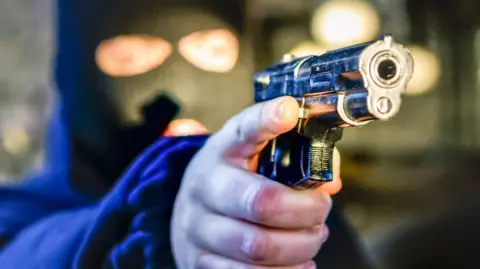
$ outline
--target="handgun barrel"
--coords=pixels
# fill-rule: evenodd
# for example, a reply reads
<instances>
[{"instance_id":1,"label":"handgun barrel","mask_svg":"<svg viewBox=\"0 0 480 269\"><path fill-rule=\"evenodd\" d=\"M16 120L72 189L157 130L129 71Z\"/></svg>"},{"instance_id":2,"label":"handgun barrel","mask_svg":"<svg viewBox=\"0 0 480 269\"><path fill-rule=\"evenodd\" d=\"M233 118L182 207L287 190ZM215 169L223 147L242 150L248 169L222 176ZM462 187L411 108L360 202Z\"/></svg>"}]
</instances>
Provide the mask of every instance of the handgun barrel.
<instances>
[{"instance_id":1,"label":"handgun barrel","mask_svg":"<svg viewBox=\"0 0 480 269\"><path fill-rule=\"evenodd\" d=\"M355 93L360 89L365 89L367 97L363 93L361 100L357 100L355 104L345 106L345 113L352 116L356 120L357 114L362 119L366 113L364 109L368 109L368 114L377 119L386 120L391 118L398 113L401 103L401 95L404 91L413 74L413 59L409 51L400 44L396 43L391 36L387 35L374 42L363 43L357 45L328 52L322 55L288 59L278 64L274 65L259 73L255 77L255 102L261 102L283 96L290 96L300 99L306 96L315 95L329 95L333 93L340 94L339 98L346 98L348 103L349 99L359 95ZM362 107L351 111L352 107Z\"/></svg>"},{"instance_id":2,"label":"handgun barrel","mask_svg":"<svg viewBox=\"0 0 480 269\"><path fill-rule=\"evenodd\" d=\"M312 95L304 97L304 101L300 99L297 101L304 102L304 107L308 112L307 120L320 120L323 125L327 125L333 127L344 127L361 125L375 119L375 116L371 114L368 108L368 92L364 89L359 89L354 92L350 92L347 94L334 92L327 94Z\"/></svg>"}]
</instances>

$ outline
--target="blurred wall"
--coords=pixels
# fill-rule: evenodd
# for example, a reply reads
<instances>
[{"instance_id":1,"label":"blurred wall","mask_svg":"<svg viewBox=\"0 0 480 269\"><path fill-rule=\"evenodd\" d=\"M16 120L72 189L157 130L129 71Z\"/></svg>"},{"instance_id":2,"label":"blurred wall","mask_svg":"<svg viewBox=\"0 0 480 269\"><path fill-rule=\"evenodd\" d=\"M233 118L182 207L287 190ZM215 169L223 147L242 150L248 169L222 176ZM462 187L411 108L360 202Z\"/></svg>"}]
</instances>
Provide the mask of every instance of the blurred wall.
<instances>
[{"instance_id":1,"label":"blurred wall","mask_svg":"<svg viewBox=\"0 0 480 269\"><path fill-rule=\"evenodd\" d=\"M44 131L51 95L49 78L50 74L50 62L52 51L52 0L1 0L0 5L0 138L0 181L2 180L20 177L22 173L41 163Z\"/></svg>"}]
</instances>

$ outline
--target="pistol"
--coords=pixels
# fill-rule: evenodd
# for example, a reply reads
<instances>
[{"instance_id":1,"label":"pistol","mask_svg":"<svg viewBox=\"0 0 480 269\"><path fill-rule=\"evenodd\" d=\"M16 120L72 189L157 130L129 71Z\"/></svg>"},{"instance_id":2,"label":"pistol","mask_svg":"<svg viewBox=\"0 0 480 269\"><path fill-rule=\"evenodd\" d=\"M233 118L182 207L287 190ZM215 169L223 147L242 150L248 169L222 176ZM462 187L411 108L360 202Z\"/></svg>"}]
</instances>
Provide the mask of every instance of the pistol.
<instances>
[{"instance_id":1,"label":"pistol","mask_svg":"<svg viewBox=\"0 0 480 269\"><path fill-rule=\"evenodd\" d=\"M256 74L254 78L255 102L262 102L283 96L293 96L298 102L300 107L298 124L290 131L269 142L259 156L258 173L271 179L296 189L308 189L333 180L332 166L335 143L341 140L344 128L364 126L376 120L387 121L399 112L403 94L414 72L414 60L409 50L395 41L392 35L386 34L376 40L326 52L321 55L314 55L296 58L293 54L284 55L283 60Z\"/></svg>"}]
</instances>

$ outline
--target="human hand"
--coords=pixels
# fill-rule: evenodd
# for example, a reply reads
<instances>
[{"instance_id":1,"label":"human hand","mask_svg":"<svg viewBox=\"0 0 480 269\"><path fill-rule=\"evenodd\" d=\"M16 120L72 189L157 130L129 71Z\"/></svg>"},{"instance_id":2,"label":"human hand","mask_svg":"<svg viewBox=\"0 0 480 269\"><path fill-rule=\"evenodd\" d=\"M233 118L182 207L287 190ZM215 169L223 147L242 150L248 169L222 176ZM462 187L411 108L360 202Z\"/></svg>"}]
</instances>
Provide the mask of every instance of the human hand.
<instances>
[{"instance_id":1,"label":"human hand","mask_svg":"<svg viewBox=\"0 0 480 269\"><path fill-rule=\"evenodd\" d=\"M315 264L311 261L327 238L329 229L324 225L332 204L330 194L338 192L341 187L339 172L339 155L337 150L334 159L334 181L314 190L298 191L268 179L255 173L258 154L268 141L294 127L298 118L298 104L292 97L285 97L252 106L230 120L219 132L212 135L205 145L196 155L187 168L176 201L171 226L171 243L177 266L182 269L199 268L315 268Z\"/></svg>"}]
</instances>

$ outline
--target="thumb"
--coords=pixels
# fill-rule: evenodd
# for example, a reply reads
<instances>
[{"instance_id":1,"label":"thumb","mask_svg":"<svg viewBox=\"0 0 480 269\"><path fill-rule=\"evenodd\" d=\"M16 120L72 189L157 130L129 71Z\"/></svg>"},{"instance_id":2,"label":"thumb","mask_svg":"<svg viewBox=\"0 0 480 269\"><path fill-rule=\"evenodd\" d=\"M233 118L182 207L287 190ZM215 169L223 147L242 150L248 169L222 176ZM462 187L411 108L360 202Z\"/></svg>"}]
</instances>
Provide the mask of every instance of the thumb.
<instances>
[{"instance_id":1,"label":"thumb","mask_svg":"<svg viewBox=\"0 0 480 269\"><path fill-rule=\"evenodd\" d=\"M269 101L256 104L248 108L228 121L220 131L214 134L208 142L211 145L216 149L219 154L239 158L248 159L259 153L269 140L271 140L277 136L294 128L298 120L299 110L298 102L293 97L282 97Z\"/></svg>"}]
</instances>

